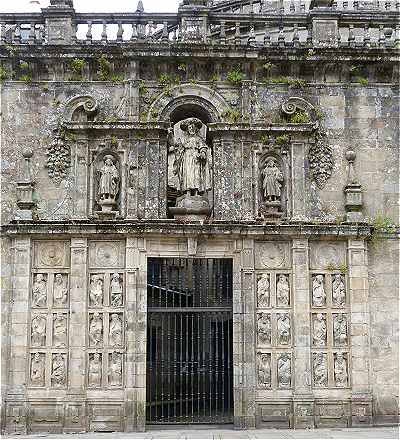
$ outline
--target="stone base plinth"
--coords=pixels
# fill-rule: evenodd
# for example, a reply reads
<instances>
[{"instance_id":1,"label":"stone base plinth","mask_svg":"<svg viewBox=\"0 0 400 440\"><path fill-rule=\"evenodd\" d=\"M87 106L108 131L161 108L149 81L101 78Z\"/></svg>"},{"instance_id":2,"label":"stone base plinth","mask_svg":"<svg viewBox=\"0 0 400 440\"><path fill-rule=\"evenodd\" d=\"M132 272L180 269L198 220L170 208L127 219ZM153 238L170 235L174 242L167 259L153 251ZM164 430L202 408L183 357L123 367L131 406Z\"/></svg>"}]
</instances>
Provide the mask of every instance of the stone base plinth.
<instances>
[{"instance_id":1,"label":"stone base plinth","mask_svg":"<svg viewBox=\"0 0 400 440\"><path fill-rule=\"evenodd\" d=\"M176 207L169 208L170 213L174 216L174 218L179 220L186 221L204 221L211 213L208 200L204 197L200 195L193 196L186 194L185 195L177 199Z\"/></svg>"}]
</instances>

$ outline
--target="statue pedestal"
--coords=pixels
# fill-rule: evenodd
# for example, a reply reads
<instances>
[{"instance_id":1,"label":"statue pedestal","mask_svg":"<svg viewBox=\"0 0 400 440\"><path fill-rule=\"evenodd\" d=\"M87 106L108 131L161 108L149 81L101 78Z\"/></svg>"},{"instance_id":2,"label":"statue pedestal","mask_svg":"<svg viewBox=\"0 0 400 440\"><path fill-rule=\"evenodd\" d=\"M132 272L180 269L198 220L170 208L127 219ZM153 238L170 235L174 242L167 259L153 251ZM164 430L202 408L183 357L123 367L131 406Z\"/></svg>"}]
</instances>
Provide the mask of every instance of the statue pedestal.
<instances>
[{"instance_id":1,"label":"statue pedestal","mask_svg":"<svg viewBox=\"0 0 400 440\"><path fill-rule=\"evenodd\" d=\"M115 219L115 218L119 213L119 211L117 211L113 210L113 209L115 205L115 200L111 199L107 199L99 201L99 205L101 206L101 211L96 211L96 213L100 219L105 220L110 220Z\"/></svg>"},{"instance_id":2,"label":"statue pedestal","mask_svg":"<svg viewBox=\"0 0 400 440\"><path fill-rule=\"evenodd\" d=\"M176 207L169 208L170 213L174 216L175 219L189 221L201 221L207 218L211 213L211 211L208 200L204 197L200 195L192 196L185 194L184 196L177 198Z\"/></svg>"},{"instance_id":3,"label":"statue pedestal","mask_svg":"<svg viewBox=\"0 0 400 440\"><path fill-rule=\"evenodd\" d=\"M278 219L282 217L283 215L282 209L280 201L266 201L260 208L259 212L261 219Z\"/></svg>"}]
</instances>

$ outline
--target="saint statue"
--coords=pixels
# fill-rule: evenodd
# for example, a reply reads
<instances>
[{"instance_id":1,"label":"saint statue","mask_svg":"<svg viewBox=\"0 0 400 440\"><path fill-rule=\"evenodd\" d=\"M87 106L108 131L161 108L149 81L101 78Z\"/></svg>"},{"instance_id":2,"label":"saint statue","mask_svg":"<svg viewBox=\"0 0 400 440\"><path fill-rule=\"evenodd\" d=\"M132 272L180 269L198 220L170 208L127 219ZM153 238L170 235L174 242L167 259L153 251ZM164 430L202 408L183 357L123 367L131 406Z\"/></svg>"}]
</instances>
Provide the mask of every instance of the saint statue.
<instances>
[{"instance_id":1,"label":"saint statue","mask_svg":"<svg viewBox=\"0 0 400 440\"><path fill-rule=\"evenodd\" d=\"M271 386L271 368L270 355L265 353L259 353L258 362L258 383L260 386L267 387Z\"/></svg>"},{"instance_id":2,"label":"saint statue","mask_svg":"<svg viewBox=\"0 0 400 440\"><path fill-rule=\"evenodd\" d=\"M32 346L36 347L40 347L45 345L46 329L46 320L45 316L40 315L36 315L32 320L32 327L31 340Z\"/></svg>"},{"instance_id":3,"label":"saint statue","mask_svg":"<svg viewBox=\"0 0 400 440\"><path fill-rule=\"evenodd\" d=\"M54 317L53 330L53 340L54 346L59 347L68 345L67 344L67 321L65 315L61 313L57 313Z\"/></svg>"},{"instance_id":4,"label":"saint statue","mask_svg":"<svg viewBox=\"0 0 400 440\"><path fill-rule=\"evenodd\" d=\"M291 330L290 323L290 319L288 314L280 314L278 315L277 324L278 344L281 345L285 345L289 344L290 340L290 334Z\"/></svg>"},{"instance_id":5,"label":"saint statue","mask_svg":"<svg viewBox=\"0 0 400 440\"><path fill-rule=\"evenodd\" d=\"M99 353L95 353L89 358L88 379L88 385L91 387L100 387L101 385L102 371L102 364L101 357Z\"/></svg>"},{"instance_id":6,"label":"saint statue","mask_svg":"<svg viewBox=\"0 0 400 440\"><path fill-rule=\"evenodd\" d=\"M271 319L269 314L261 313L258 316L258 339L260 344L270 344L271 342Z\"/></svg>"},{"instance_id":7,"label":"saint statue","mask_svg":"<svg viewBox=\"0 0 400 440\"><path fill-rule=\"evenodd\" d=\"M122 294L122 285L119 274L118 273L114 273L111 277L111 283L110 287L111 293L111 302L112 306L117 307L121 306L123 305Z\"/></svg>"},{"instance_id":8,"label":"saint statue","mask_svg":"<svg viewBox=\"0 0 400 440\"><path fill-rule=\"evenodd\" d=\"M97 312L95 312L92 316L89 327L89 335L90 345L95 346L99 345L102 343L103 337L103 323L102 316Z\"/></svg>"},{"instance_id":9,"label":"saint statue","mask_svg":"<svg viewBox=\"0 0 400 440\"><path fill-rule=\"evenodd\" d=\"M345 286L341 275L340 274L336 274L333 278L332 287L332 297L333 303L336 307L337 306L341 307L345 305Z\"/></svg>"},{"instance_id":10,"label":"saint statue","mask_svg":"<svg viewBox=\"0 0 400 440\"><path fill-rule=\"evenodd\" d=\"M177 178L177 190L192 196L202 194L211 188L211 151L200 133L203 124L198 118L188 118L181 122L179 126L185 136L177 141L173 140L172 129L170 129L170 138L171 150L174 154L173 171Z\"/></svg>"},{"instance_id":11,"label":"saint statue","mask_svg":"<svg viewBox=\"0 0 400 440\"><path fill-rule=\"evenodd\" d=\"M30 376L31 380L31 384L34 386L43 386L46 384L44 383L45 375L44 356L43 356L39 353L35 353L32 358L31 363L31 374Z\"/></svg>"},{"instance_id":12,"label":"saint statue","mask_svg":"<svg viewBox=\"0 0 400 440\"><path fill-rule=\"evenodd\" d=\"M314 362L314 383L316 386L320 386L325 387L328 385L328 372L326 356L324 353L320 352L316 354L315 353Z\"/></svg>"},{"instance_id":13,"label":"saint statue","mask_svg":"<svg viewBox=\"0 0 400 440\"><path fill-rule=\"evenodd\" d=\"M122 344L122 323L120 318L117 313L112 313L109 328L109 345L116 346L121 346Z\"/></svg>"},{"instance_id":14,"label":"saint statue","mask_svg":"<svg viewBox=\"0 0 400 440\"><path fill-rule=\"evenodd\" d=\"M324 317L324 315L319 313L314 317L313 326L313 341L314 345L319 346L325 346L326 344L326 338L327 332L326 321Z\"/></svg>"},{"instance_id":15,"label":"saint statue","mask_svg":"<svg viewBox=\"0 0 400 440\"><path fill-rule=\"evenodd\" d=\"M41 274L37 274L36 279L33 285L32 294L32 298L33 306L38 307L46 307L47 297L47 284L45 279L43 275Z\"/></svg>"},{"instance_id":16,"label":"saint statue","mask_svg":"<svg viewBox=\"0 0 400 440\"><path fill-rule=\"evenodd\" d=\"M66 374L65 359L63 355L59 353L53 357L52 366L52 371L51 378L53 386L60 387L60 386L64 386L66 383Z\"/></svg>"},{"instance_id":17,"label":"saint statue","mask_svg":"<svg viewBox=\"0 0 400 440\"><path fill-rule=\"evenodd\" d=\"M91 277L89 294L90 304L93 307L98 307L102 305L103 301L103 281L100 276L95 274Z\"/></svg>"},{"instance_id":18,"label":"saint statue","mask_svg":"<svg viewBox=\"0 0 400 440\"><path fill-rule=\"evenodd\" d=\"M313 280L312 288L313 292L312 293L313 306L320 307L324 306L326 302L326 295L324 285L324 276L322 275L316 275Z\"/></svg>"},{"instance_id":19,"label":"saint statue","mask_svg":"<svg viewBox=\"0 0 400 440\"><path fill-rule=\"evenodd\" d=\"M267 274L262 274L257 283L257 291L258 307L269 307L270 301L270 288L269 275Z\"/></svg>"},{"instance_id":20,"label":"saint statue","mask_svg":"<svg viewBox=\"0 0 400 440\"><path fill-rule=\"evenodd\" d=\"M265 167L262 172L263 178L263 188L264 200L268 202L280 201L281 197L281 190L283 179L283 175L279 168L277 167L275 159L270 158L267 162Z\"/></svg>"},{"instance_id":21,"label":"saint statue","mask_svg":"<svg viewBox=\"0 0 400 440\"><path fill-rule=\"evenodd\" d=\"M114 163L114 157L110 155L106 155L103 160L105 164L97 171L99 176L99 181L97 193L99 201L108 201L115 202L116 197L119 191L120 178L118 170Z\"/></svg>"},{"instance_id":22,"label":"saint statue","mask_svg":"<svg viewBox=\"0 0 400 440\"><path fill-rule=\"evenodd\" d=\"M109 382L110 386L121 386L122 384L122 361L121 356L118 352L113 352L111 355L110 363L109 368Z\"/></svg>"},{"instance_id":23,"label":"saint statue","mask_svg":"<svg viewBox=\"0 0 400 440\"><path fill-rule=\"evenodd\" d=\"M289 387L291 383L291 361L290 356L286 353L284 353L279 357L278 362L278 367L277 365L278 373L278 386L283 387Z\"/></svg>"},{"instance_id":24,"label":"saint statue","mask_svg":"<svg viewBox=\"0 0 400 440\"><path fill-rule=\"evenodd\" d=\"M280 274L278 278L277 287L276 286L277 296L277 305L280 306L287 306L289 305L290 297L290 289L287 277L285 275L281 274Z\"/></svg>"},{"instance_id":25,"label":"saint statue","mask_svg":"<svg viewBox=\"0 0 400 440\"><path fill-rule=\"evenodd\" d=\"M60 306L58 307L65 305L67 301L67 289L64 284L64 280L62 274L56 274L54 280L53 294L54 306Z\"/></svg>"},{"instance_id":26,"label":"saint statue","mask_svg":"<svg viewBox=\"0 0 400 440\"><path fill-rule=\"evenodd\" d=\"M347 319L345 314L338 314L333 316L333 333L334 345L346 345L347 343Z\"/></svg>"},{"instance_id":27,"label":"saint statue","mask_svg":"<svg viewBox=\"0 0 400 440\"><path fill-rule=\"evenodd\" d=\"M346 387L348 382L347 363L346 358L344 357L342 353L337 353L334 360L334 373L335 383L337 387Z\"/></svg>"}]
</instances>

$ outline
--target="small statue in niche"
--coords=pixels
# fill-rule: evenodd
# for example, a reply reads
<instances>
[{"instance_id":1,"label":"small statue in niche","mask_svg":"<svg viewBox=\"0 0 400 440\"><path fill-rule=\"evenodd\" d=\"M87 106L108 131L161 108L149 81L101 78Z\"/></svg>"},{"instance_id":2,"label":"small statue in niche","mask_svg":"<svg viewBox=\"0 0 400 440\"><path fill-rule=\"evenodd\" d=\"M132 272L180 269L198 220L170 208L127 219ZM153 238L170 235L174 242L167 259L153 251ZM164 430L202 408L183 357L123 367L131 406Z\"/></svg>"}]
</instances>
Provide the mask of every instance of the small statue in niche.
<instances>
[{"instance_id":1,"label":"small statue in niche","mask_svg":"<svg viewBox=\"0 0 400 440\"><path fill-rule=\"evenodd\" d=\"M44 355L43 355L39 353L34 353L31 360L31 375L30 373L31 384L34 386L44 386L45 384L45 374Z\"/></svg>"},{"instance_id":2,"label":"small statue in niche","mask_svg":"<svg viewBox=\"0 0 400 440\"><path fill-rule=\"evenodd\" d=\"M110 386L121 386L122 384L122 359L121 354L117 352L112 352L111 355L110 363L109 368L109 382Z\"/></svg>"},{"instance_id":3,"label":"small statue in niche","mask_svg":"<svg viewBox=\"0 0 400 440\"><path fill-rule=\"evenodd\" d=\"M271 363L270 354L262 353L258 353L258 382L259 386L266 387L270 387L271 385Z\"/></svg>"},{"instance_id":4,"label":"small statue in niche","mask_svg":"<svg viewBox=\"0 0 400 440\"><path fill-rule=\"evenodd\" d=\"M67 303L67 289L65 285L63 275L61 274L56 274L54 279L53 296L54 306L62 307L63 306Z\"/></svg>"},{"instance_id":5,"label":"small statue in niche","mask_svg":"<svg viewBox=\"0 0 400 440\"><path fill-rule=\"evenodd\" d=\"M89 358L88 379L88 385L91 387L99 387L101 386L102 374L102 364L101 355L98 353L94 353L92 356L91 354Z\"/></svg>"},{"instance_id":6,"label":"small statue in niche","mask_svg":"<svg viewBox=\"0 0 400 440\"><path fill-rule=\"evenodd\" d=\"M54 346L59 347L65 347L67 344L67 320L65 315L61 313L57 313L54 317L53 330L53 342Z\"/></svg>"},{"instance_id":7,"label":"small statue in niche","mask_svg":"<svg viewBox=\"0 0 400 440\"><path fill-rule=\"evenodd\" d=\"M258 307L262 308L265 307L269 307L270 303L270 288L269 275L267 274L262 274L258 280L257 283L257 297Z\"/></svg>"},{"instance_id":8,"label":"small statue in niche","mask_svg":"<svg viewBox=\"0 0 400 440\"><path fill-rule=\"evenodd\" d=\"M342 307L345 305L345 287L342 276L340 274L336 274L333 278L332 287L332 297L333 303L335 306Z\"/></svg>"},{"instance_id":9,"label":"small statue in niche","mask_svg":"<svg viewBox=\"0 0 400 440\"><path fill-rule=\"evenodd\" d=\"M103 212L111 212L116 203L117 196L119 192L120 186L120 176L119 171L114 163L115 159L112 155L105 155L103 159L103 166L97 170L98 177L97 198L98 203L101 207Z\"/></svg>"},{"instance_id":10,"label":"small statue in niche","mask_svg":"<svg viewBox=\"0 0 400 440\"><path fill-rule=\"evenodd\" d=\"M103 303L103 282L102 278L98 275L94 274L96 275L92 275L90 285L89 297L90 301L90 305L93 307L98 307L102 305Z\"/></svg>"},{"instance_id":11,"label":"small statue in niche","mask_svg":"<svg viewBox=\"0 0 400 440\"><path fill-rule=\"evenodd\" d=\"M277 328L278 344L281 345L287 345L290 343L291 327L290 322L290 318L288 314L279 314L277 320Z\"/></svg>"},{"instance_id":12,"label":"small statue in niche","mask_svg":"<svg viewBox=\"0 0 400 440\"><path fill-rule=\"evenodd\" d=\"M281 387L290 387L291 381L291 361L290 357L288 353L282 353L278 359L277 370L278 368L278 386Z\"/></svg>"},{"instance_id":13,"label":"small statue in niche","mask_svg":"<svg viewBox=\"0 0 400 440\"><path fill-rule=\"evenodd\" d=\"M46 317L42 315L36 315L32 320L32 325L31 342L32 346L36 347L40 347L45 345L46 331Z\"/></svg>"},{"instance_id":14,"label":"small statue in niche","mask_svg":"<svg viewBox=\"0 0 400 440\"><path fill-rule=\"evenodd\" d=\"M111 293L111 302L112 306L117 307L119 307L123 305L122 292L122 284L120 279L120 275L118 273L114 273L111 277L111 283L110 287Z\"/></svg>"},{"instance_id":15,"label":"small statue in niche","mask_svg":"<svg viewBox=\"0 0 400 440\"><path fill-rule=\"evenodd\" d=\"M56 387L66 386L66 372L65 359L63 355L64 354L57 353L59 354L54 355L52 362L52 371L51 375L52 385Z\"/></svg>"},{"instance_id":16,"label":"small statue in niche","mask_svg":"<svg viewBox=\"0 0 400 440\"><path fill-rule=\"evenodd\" d=\"M344 357L343 353L336 353L334 360L334 373L335 383L337 387L346 387L348 383L347 362L346 358Z\"/></svg>"},{"instance_id":17,"label":"small statue in niche","mask_svg":"<svg viewBox=\"0 0 400 440\"><path fill-rule=\"evenodd\" d=\"M33 285L32 294L32 298L33 306L36 307L46 307L47 299L47 283L45 279L43 274L37 274L36 279Z\"/></svg>"},{"instance_id":18,"label":"small statue in niche","mask_svg":"<svg viewBox=\"0 0 400 440\"><path fill-rule=\"evenodd\" d=\"M270 314L263 313L259 313L261 314L258 314L258 340L261 345L270 344L271 342L271 318Z\"/></svg>"},{"instance_id":19,"label":"small statue in niche","mask_svg":"<svg viewBox=\"0 0 400 440\"><path fill-rule=\"evenodd\" d=\"M316 275L313 280L312 290L312 294L313 306L318 307L323 307L326 303L326 295L324 285L324 276L322 275Z\"/></svg>"},{"instance_id":20,"label":"small statue in niche","mask_svg":"<svg viewBox=\"0 0 400 440\"><path fill-rule=\"evenodd\" d=\"M333 315L333 333L334 345L346 345L347 343L347 319L345 314L337 314Z\"/></svg>"},{"instance_id":21,"label":"small statue in niche","mask_svg":"<svg viewBox=\"0 0 400 440\"><path fill-rule=\"evenodd\" d=\"M314 382L315 386L327 387L328 383L328 370L327 363L326 354L319 352L314 355L314 363L313 367L314 371Z\"/></svg>"},{"instance_id":22,"label":"small statue in niche","mask_svg":"<svg viewBox=\"0 0 400 440\"><path fill-rule=\"evenodd\" d=\"M276 286L277 296L277 304L278 306L282 306L284 307L289 306L290 298L290 289L288 281L286 275L280 274L278 278L277 287Z\"/></svg>"},{"instance_id":23,"label":"small statue in niche","mask_svg":"<svg viewBox=\"0 0 400 440\"><path fill-rule=\"evenodd\" d=\"M109 345L116 346L121 346L122 344L122 323L120 318L117 313L112 313L109 328Z\"/></svg>"},{"instance_id":24,"label":"small statue in niche","mask_svg":"<svg viewBox=\"0 0 400 440\"><path fill-rule=\"evenodd\" d=\"M327 328L326 323L326 319L323 314L318 314L314 316L313 325L313 344L317 346L325 346L326 344Z\"/></svg>"},{"instance_id":25,"label":"small statue in niche","mask_svg":"<svg viewBox=\"0 0 400 440\"><path fill-rule=\"evenodd\" d=\"M90 320L89 331L89 337L90 345L94 346L101 345L103 338L103 324L102 315L101 315L97 312L96 312L92 315L92 319Z\"/></svg>"},{"instance_id":26,"label":"small statue in niche","mask_svg":"<svg viewBox=\"0 0 400 440\"><path fill-rule=\"evenodd\" d=\"M271 158L267 162L265 167L262 172L263 178L263 190L264 200L267 202L273 202L280 201L281 197L281 190L283 179L283 174L277 166L275 160Z\"/></svg>"}]
</instances>

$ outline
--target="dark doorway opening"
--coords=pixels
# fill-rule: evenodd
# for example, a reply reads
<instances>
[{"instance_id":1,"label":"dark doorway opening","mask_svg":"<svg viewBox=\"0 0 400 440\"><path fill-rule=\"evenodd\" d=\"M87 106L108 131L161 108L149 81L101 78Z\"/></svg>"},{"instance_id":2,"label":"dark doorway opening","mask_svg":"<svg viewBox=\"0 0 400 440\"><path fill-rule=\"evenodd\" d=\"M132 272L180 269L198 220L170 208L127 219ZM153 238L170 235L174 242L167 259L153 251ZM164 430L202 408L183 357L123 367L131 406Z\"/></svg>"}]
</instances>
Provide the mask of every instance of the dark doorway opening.
<instances>
[{"instance_id":1,"label":"dark doorway opening","mask_svg":"<svg viewBox=\"0 0 400 440\"><path fill-rule=\"evenodd\" d=\"M201 259L149 258L147 281L148 296L146 418L148 424L158 424L233 423L233 374L232 349L232 259Z\"/></svg>"}]
</instances>

